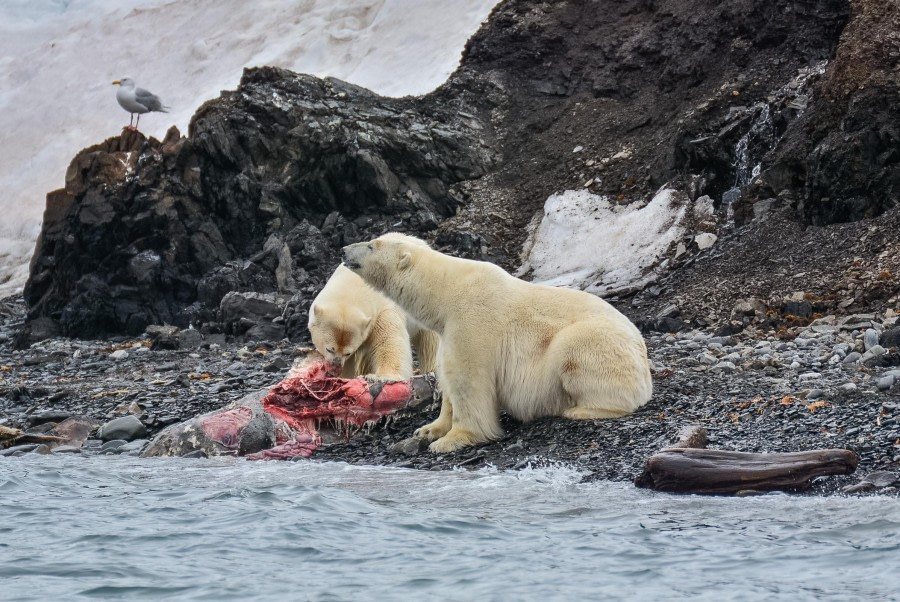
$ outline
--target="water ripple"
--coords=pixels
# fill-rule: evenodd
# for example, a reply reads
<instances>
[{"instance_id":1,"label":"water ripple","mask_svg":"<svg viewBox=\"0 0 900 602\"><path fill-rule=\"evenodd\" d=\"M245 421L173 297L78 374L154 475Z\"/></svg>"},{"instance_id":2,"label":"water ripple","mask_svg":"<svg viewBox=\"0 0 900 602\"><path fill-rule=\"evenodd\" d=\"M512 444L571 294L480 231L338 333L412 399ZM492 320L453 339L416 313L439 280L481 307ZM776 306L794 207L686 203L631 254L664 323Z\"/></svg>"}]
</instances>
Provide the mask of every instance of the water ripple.
<instances>
[{"instance_id":1,"label":"water ripple","mask_svg":"<svg viewBox=\"0 0 900 602\"><path fill-rule=\"evenodd\" d=\"M378 599L459 600L633 599L752 600L890 599L900 588L895 566L900 547L900 501L888 498L812 498L777 496L741 499L667 496L634 489L630 484L582 483L578 473L562 466L509 473L493 471L436 473L329 463L253 463L230 459L219 461L25 456L0 462L0 580L0 600L117 599L235 600L289 598L316 600Z\"/></svg>"}]
</instances>

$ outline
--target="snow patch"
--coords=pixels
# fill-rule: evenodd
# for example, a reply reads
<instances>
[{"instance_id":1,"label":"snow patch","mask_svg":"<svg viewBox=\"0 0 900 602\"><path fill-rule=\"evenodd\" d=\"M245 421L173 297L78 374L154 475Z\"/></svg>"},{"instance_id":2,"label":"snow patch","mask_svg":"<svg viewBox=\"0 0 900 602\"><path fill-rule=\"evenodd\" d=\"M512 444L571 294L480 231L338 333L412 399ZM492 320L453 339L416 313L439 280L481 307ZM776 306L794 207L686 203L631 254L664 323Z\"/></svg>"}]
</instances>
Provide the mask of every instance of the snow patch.
<instances>
[{"instance_id":1,"label":"snow patch","mask_svg":"<svg viewBox=\"0 0 900 602\"><path fill-rule=\"evenodd\" d=\"M531 273L533 282L582 290L603 296L646 284L654 279L654 268L660 265L663 253L685 233L684 219L688 204L683 195L671 189L662 189L644 206L633 204L621 206L585 190L567 191L549 197L539 222L532 221L532 232L523 250L524 262L517 274Z\"/></svg>"}]
</instances>

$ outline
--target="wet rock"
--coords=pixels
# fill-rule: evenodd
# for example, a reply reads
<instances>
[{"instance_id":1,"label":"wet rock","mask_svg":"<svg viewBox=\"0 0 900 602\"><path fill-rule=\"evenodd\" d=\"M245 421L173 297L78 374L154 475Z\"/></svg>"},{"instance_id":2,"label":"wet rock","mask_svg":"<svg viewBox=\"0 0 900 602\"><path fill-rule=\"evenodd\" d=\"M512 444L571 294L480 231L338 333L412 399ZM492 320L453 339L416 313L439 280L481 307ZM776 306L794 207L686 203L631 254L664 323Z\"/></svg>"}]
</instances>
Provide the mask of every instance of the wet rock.
<instances>
[{"instance_id":1,"label":"wet rock","mask_svg":"<svg viewBox=\"0 0 900 602\"><path fill-rule=\"evenodd\" d=\"M900 473L887 471L876 471L868 474L863 480L863 482L871 483L877 488L889 487L894 485L900 483Z\"/></svg>"},{"instance_id":2,"label":"wet rock","mask_svg":"<svg viewBox=\"0 0 900 602\"><path fill-rule=\"evenodd\" d=\"M414 456L424 451L428 448L428 442L423 439L414 437L410 437L401 441L391 445L389 449L391 453L409 456Z\"/></svg>"},{"instance_id":3,"label":"wet rock","mask_svg":"<svg viewBox=\"0 0 900 602\"><path fill-rule=\"evenodd\" d=\"M841 488L840 492L847 494L862 493L872 491L876 488L874 484L865 481L855 484L846 486Z\"/></svg>"},{"instance_id":4,"label":"wet rock","mask_svg":"<svg viewBox=\"0 0 900 602\"><path fill-rule=\"evenodd\" d=\"M4 450L0 450L0 456L9 457L16 457L34 451L40 444L24 444L22 445L13 446Z\"/></svg>"},{"instance_id":5,"label":"wet rock","mask_svg":"<svg viewBox=\"0 0 900 602\"><path fill-rule=\"evenodd\" d=\"M114 452L118 453L118 450L128 442L123 439L114 439L106 441L100 448L99 452Z\"/></svg>"},{"instance_id":6,"label":"wet rock","mask_svg":"<svg viewBox=\"0 0 900 602\"><path fill-rule=\"evenodd\" d=\"M62 445L52 449L53 454L75 454L82 453L82 449L78 446L66 445Z\"/></svg>"},{"instance_id":7,"label":"wet rock","mask_svg":"<svg viewBox=\"0 0 900 602\"><path fill-rule=\"evenodd\" d=\"M117 451L122 454L132 454L136 455L140 453L143 448L150 442L146 439L137 439L126 443L118 447Z\"/></svg>"},{"instance_id":8,"label":"wet rock","mask_svg":"<svg viewBox=\"0 0 900 602\"><path fill-rule=\"evenodd\" d=\"M49 410L47 411L38 412L29 416L28 421L29 426L35 426L47 423L56 423L61 422L71 417L73 413L66 411Z\"/></svg>"},{"instance_id":9,"label":"wet rock","mask_svg":"<svg viewBox=\"0 0 900 602\"><path fill-rule=\"evenodd\" d=\"M202 450L198 449L193 451L187 452L179 457L185 458L194 459L198 459L209 458L206 452Z\"/></svg>"},{"instance_id":10,"label":"wet rock","mask_svg":"<svg viewBox=\"0 0 900 602\"><path fill-rule=\"evenodd\" d=\"M104 441L119 440L131 441L137 439L146 437L147 433L146 428L137 417L130 415L109 421L101 427L98 433L98 437Z\"/></svg>"}]
</instances>

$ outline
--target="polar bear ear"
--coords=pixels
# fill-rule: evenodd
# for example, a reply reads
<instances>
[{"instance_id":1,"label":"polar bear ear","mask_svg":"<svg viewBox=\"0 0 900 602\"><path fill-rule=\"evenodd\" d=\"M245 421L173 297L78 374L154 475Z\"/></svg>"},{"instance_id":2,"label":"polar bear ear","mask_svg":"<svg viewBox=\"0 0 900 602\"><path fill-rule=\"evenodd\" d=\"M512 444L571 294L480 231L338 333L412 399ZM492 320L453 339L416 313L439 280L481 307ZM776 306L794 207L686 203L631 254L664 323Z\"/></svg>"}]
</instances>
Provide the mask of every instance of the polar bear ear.
<instances>
[{"instance_id":1,"label":"polar bear ear","mask_svg":"<svg viewBox=\"0 0 900 602\"><path fill-rule=\"evenodd\" d=\"M325 312L324 308L320 305L313 305L312 308L312 312L314 317L317 318L322 318L325 313Z\"/></svg>"},{"instance_id":2,"label":"polar bear ear","mask_svg":"<svg viewBox=\"0 0 900 602\"><path fill-rule=\"evenodd\" d=\"M410 265L411 261L411 253L407 252L400 255L400 256L398 265L400 269L406 269Z\"/></svg>"}]
</instances>

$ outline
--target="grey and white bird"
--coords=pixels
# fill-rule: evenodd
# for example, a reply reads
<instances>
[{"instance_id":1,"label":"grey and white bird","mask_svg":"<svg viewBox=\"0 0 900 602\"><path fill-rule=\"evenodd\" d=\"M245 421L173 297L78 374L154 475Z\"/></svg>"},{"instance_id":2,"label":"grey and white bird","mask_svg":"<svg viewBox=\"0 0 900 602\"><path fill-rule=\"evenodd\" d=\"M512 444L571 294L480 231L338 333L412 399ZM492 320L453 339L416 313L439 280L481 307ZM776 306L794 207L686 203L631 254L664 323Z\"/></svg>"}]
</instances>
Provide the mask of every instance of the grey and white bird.
<instances>
[{"instance_id":1,"label":"grey and white bird","mask_svg":"<svg viewBox=\"0 0 900 602\"><path fill-rule=\"evenodd\" d=\"M144 89L136 87L136 84L133 79L126 77L112 82L113 86L118 84L119 88L116 93L116 98L121 107L131 113L131 118L130 123L127 129L136 130L139 123L140 115L149 112L167 112L167 107L163 105L162 101L159 97ZM135 114L137 114L137 123L132 124Z\"/></svg>"}]
</instances>

